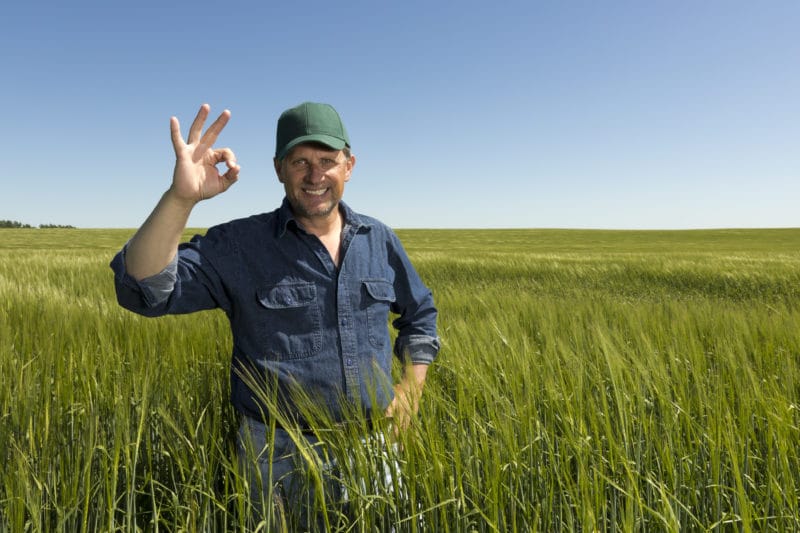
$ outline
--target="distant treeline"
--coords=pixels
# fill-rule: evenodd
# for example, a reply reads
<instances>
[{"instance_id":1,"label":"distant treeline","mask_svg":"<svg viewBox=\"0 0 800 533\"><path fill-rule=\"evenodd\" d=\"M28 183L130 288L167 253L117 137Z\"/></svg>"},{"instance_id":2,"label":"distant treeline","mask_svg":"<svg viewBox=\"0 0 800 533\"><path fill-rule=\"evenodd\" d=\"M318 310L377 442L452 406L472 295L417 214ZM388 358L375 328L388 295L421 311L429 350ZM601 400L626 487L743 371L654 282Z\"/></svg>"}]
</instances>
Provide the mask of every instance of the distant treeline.
<instances>
[{"instance_id":1,"label":"distant treeline","mask_svg":"<svg viewBox=\"0 0 800 533\"><path fill-rule=\"evenodd\" d=\"M33 226L16 221L6 220L0 220L0 228L33 228ZM41 224L37 227L42 228L57 228L74 229L76 226L68 225L46 224Z\"/></svg>"}]
</instances>

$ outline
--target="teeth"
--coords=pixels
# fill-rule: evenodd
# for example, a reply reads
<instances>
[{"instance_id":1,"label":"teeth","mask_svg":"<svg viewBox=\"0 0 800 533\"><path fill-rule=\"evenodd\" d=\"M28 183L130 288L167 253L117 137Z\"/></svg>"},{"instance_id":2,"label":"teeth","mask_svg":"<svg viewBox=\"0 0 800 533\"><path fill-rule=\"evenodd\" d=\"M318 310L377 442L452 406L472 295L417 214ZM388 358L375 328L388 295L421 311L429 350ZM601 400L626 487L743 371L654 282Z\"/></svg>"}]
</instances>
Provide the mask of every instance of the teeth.
<instances>
[{"instance_id":1,"label":"teeth","mask_svg":"<svg viewBox=\"0 0 800 533\"><path fill-rule=\"evenodd\" d=\"M319 196L323 195L327 190L327 187L326 189L322 189L314 190L304 189L304 192L308 194Z\"/></svg>"}]
</instances>

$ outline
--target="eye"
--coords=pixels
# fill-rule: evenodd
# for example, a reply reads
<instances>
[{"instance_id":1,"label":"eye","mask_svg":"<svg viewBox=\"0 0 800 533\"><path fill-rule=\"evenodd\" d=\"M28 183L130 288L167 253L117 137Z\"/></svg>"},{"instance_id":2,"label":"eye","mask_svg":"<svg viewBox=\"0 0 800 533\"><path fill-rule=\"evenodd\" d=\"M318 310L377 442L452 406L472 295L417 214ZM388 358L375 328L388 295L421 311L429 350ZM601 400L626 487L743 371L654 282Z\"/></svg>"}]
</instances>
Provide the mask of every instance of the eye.
<instances>
[{"instance_id":1,"label":"eye","mask_svg":"<svg viewBox=\"0 0 800 533\"><path fill-rule=\"evenodd\" d=\"M304 169L308 167L309 163L307 159L298 159L291 162L294 169Z\"/></svg>"},{"instance_id":2,"label":"eye","mask_svg":"<svg viewBox=\"0 0 800 533\"><path fill-rule=\"evenodd\" d=\"M320 161L320 165L323 169L327 170L335 166L336 165L336 161L332 159L326 158L322 158Z\"/></svg>"}]
</instances>

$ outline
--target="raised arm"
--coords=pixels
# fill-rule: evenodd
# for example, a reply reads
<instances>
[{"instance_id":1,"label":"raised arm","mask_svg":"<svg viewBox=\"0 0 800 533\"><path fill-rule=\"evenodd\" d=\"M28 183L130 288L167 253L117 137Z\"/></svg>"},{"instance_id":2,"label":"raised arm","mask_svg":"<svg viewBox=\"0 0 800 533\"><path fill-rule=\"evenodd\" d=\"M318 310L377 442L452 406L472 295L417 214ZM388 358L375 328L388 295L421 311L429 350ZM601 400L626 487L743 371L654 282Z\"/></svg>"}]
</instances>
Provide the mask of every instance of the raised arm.
<instances>
[{"instance_id":1,"label":"raised arm","mask_svg":"<svg viewBox=\"0 0 800 533\"><path fill-rule=\"evenodd\" d=\"M207 104L202 104L190 128L187 142L181 136L179 120L171 116L170 125L172 141L176 156L176 160L171 186L164 194L153 211L129 242L125 257L126 269L131 276L139 280L160 273L175 256L180 239L188 221L191 211L198 202L209 199L225 191L237 181L240 168L236 162L234 153L229 148L215 149L213 145L230 118L230 112L226 109L203 134L203 126L211 108ZM225 163L227 170L222 175L215 165Z\"/></svg>"}]
</instances>

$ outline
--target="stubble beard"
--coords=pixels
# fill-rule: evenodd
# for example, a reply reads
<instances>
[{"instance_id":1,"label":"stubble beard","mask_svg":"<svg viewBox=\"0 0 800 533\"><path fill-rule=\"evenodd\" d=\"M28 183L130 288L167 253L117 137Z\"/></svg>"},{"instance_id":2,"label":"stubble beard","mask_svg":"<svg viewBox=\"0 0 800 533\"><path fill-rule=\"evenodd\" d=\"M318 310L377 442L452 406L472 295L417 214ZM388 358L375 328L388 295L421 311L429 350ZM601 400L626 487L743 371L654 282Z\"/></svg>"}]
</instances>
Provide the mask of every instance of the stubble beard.
<instances>
[{"instance_id":1,"label":"stubble beard","mask_svg":"<svg viewBox=\"0 0 800 533\"><path fill-rule=\"evenodd\" d=\"M313 219L316 218L324 218L330 215L338 206L339 202L332 201L326 206L320 206L313 210L309 210L300 202L291 202L293 214L299 218Z\"/></svg>"}]
</instances>

